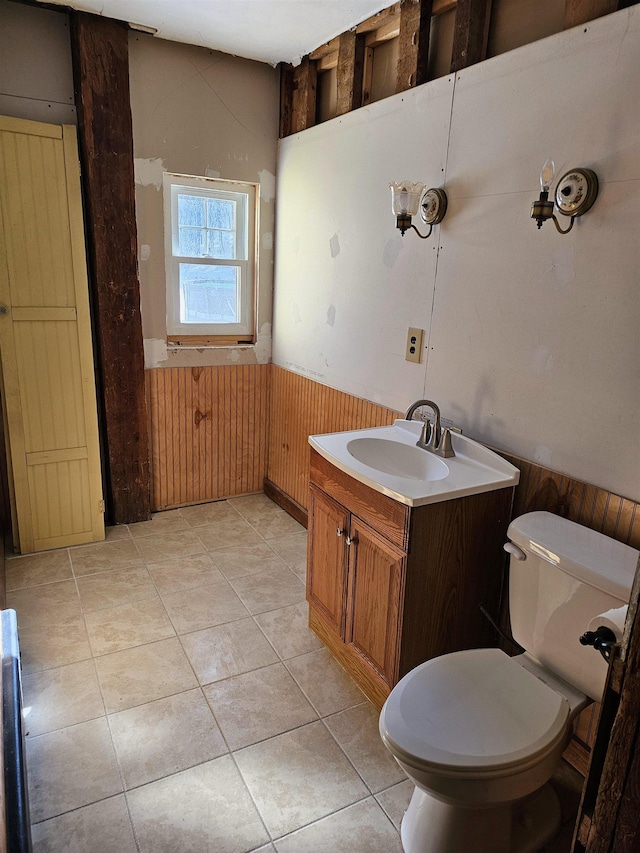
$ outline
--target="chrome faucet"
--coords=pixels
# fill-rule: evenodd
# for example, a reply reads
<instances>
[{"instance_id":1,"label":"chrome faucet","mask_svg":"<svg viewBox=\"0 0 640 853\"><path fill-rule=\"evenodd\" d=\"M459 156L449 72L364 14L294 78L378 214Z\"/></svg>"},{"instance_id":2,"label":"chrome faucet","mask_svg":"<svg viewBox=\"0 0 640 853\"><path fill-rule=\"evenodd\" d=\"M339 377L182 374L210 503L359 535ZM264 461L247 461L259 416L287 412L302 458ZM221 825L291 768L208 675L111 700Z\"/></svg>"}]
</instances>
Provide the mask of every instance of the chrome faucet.
<instances>
[{"instance_id":1,"label":"chrome faucet","mask_svg":"<svg viewBox=\"0 0 640 853\"><path fill-rule=\"evenodd\" d=\"M405 414L405 420L411 420L416 410L423 406L428 406L432 409L434 416L433 425L428 419L424 419L421 435L417 442L417 446L440 456L447 458L455 456L451 442L451 437L449 428L442 429L440 411L438 406L432 400L421 399L410 405Z\"/></svg>"}]
</instances>

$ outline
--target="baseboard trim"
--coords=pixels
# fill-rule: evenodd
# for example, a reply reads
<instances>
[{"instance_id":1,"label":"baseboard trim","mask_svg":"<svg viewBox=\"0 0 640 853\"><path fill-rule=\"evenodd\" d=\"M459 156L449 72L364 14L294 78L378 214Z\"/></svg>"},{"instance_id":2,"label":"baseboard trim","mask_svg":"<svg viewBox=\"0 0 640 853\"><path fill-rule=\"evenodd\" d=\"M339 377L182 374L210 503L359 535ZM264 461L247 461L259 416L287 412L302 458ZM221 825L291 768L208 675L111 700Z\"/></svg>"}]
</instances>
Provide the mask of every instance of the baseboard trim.
<instances>
[{"instance_id":1,"label":"baseboard trim","mask_svg":"<svg viewBox=\"0 0 640 853\"><path fill-rule=\"evenodd\" d=\"M308 527L308 513L306 509L299 504L278 486L267 478L265 478L263 486L266 495L296 520L306 528Z\"/></svg>"}]
</instances>

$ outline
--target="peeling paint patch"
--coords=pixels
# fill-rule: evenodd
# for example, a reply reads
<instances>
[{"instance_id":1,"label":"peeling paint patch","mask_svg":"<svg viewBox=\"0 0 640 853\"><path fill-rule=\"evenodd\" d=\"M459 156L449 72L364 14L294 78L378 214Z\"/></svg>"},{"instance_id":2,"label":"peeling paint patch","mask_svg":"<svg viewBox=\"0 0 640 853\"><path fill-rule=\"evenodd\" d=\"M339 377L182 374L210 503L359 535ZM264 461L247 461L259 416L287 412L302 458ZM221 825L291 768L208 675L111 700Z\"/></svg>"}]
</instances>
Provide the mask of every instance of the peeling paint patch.
<instances>
[{"instance_id":1,"label":"peeling paint patch","mask_svg":"<svg viewBox=\"0 0 640 853\"><path fill-rule=\"evenodd\" d=\"M333 327L335 323L336 310L334 305L331 305L327 310L327 317L326 321L327 325Z\"/></svg>"},{"instance_id":2,"label":"peeling paint patch","mask_svg":"<svg viewBox=\"0 0 640 853\"><path fill-rule=\"evenodd\" d=\"M204 173L207 178L214 178L212 179L218 178L221 176L221 172L218 170L207 167Z\"/></svg>"},{"instance_id":3,"label":"peeling paint patch","mask_svg":"<svg viewBox=\"0 0 640 853\"><path fill-rule=\"evenodd\" d=\"M156 190L161 190L163 182L163 174L166 170L163 160L159 158L134 158L134 168L135 184L142 186L155 186Z\"/></svg>"},{"instance_id":4,"label":"peeling paint patch","mask_svg":"<svg viewBox=\"0 0 640 853\"><path fill-rule=\"evenodd\" d=\"M140 261L147 261L151 254L151 250L150 246L146 244L142 244L140 247Z\"/></svg>"},{"instance_id":5,"label":"peeling paint patch","mask_svg":"<svg viewBox=\"0 0 640 853\"><path fill-rule=\"evenodd\" d=\"M392 239L389 239L386 243L383 250L383 264L390 269L394 266L399 256L402 246L401 239L396 238Z\"/></svg>"},{"instance_id":6,"label":"peeling paint patch","mask_svg":"<svg viewBox=\"0 0 640 853\"><path fill-rule=\"evenodd\" d=\"M262 234L261 242L263 250L270 251L273 249L273 236L272 232L266 232Z\"/></svg>"},{"instance_id":7,"label":"peeling paint patch","mask_svg":"<svg viewBox=\"0 0 640 853\"><path fill-rule=\"evenodd\" d=\"M258 178L260 185L260 197L261 201L270 202L275 198L276 182L275 175L263 168L258 174Z\"/></svg>"},{"instance_id":8,"label":"peeling paint patch","mask_svg":"<svg viewBox=\"0 0 640 853\"><path fill-rule=\"evenodd\" d=\"M260 364L264 364L268 363L271 356L271 346L272 342L271 337L271 323L264 323L260 328L255 346L256 361Z\"/></svg>"},{"instance_id":9,"label":"peeling paint patch","mask_svg":"<svg viewBox=\"0 0 640 853\"><path fill-rule=\"evenodd\" d=\"M340 252L340 245L338 235L336 232L331 238L329 242L332 259L338 256Z\"/></svg>"},{"instance_id":10,"label":"peeling paint patch","mask_svg":"<svg viewBox=\"0 0 640 853\"><path fill-rule=\"evenodd\" d=\"M144 349L144 359L146 368L152 368L160 366L161 363L167 360L167 349L166 340L162 339L144 339L143 343Z\"/></svg>"},{"instance_id":11,"label":"peeling paint patch","mask_svg":"<svg viewBox=\"0 0 640 853\"><path fill-rule=\"evenodd\" d=\"M234 363L240 361L240 351L234 348L228 350L227 355L227 360Z\"/></svg>"},{"instance_id":12,"label":"peeling paint patch","mask_svg":"<svg viewBox=\"0 0 640 853\"><path fill-rule=\"evenodd\" d=\"M533 353L531 364L532 368L533 375L540 376L550 371L554 368L554 359L553 355L546 346L540 344Z\"/></svg>"}]
</instances>

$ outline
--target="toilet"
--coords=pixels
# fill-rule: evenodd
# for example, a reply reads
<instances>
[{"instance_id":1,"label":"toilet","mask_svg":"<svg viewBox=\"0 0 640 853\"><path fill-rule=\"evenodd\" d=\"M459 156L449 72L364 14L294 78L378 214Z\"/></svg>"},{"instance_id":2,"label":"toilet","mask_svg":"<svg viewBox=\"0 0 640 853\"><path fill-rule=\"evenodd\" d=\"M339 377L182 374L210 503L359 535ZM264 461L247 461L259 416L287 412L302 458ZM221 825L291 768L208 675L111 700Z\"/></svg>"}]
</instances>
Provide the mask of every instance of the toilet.
<instances>
[{"instance_id":1,"label":"toilet","mask_svg":"<svg viewBox=\"0 0 640 853\"><path fill-rule=\"evenodd\" d=\"M571 737L575 716L592 701L602 699L608 664L595 649L578 642L594 618L628 603L639 554L637 550L548 512L532 512L511 522L505 549L510 553L509 594L511 626L514 639L527 651L513 658L494 647L456 652L426 661L404 676L393 689L380 713L380 734L385 745L416 787L400 828L404 853L534 853L555 836L560 826L560 806L549 782Z\"/></svg>"}]
</instances>

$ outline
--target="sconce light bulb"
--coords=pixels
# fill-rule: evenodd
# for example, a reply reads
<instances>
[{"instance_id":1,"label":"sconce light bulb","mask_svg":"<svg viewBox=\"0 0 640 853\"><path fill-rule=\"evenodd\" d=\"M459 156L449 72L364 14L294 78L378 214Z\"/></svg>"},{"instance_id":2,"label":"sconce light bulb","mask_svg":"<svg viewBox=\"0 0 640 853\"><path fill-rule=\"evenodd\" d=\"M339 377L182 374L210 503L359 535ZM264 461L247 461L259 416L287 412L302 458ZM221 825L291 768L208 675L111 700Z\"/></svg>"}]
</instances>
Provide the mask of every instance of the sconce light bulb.
<instances>
[{"instance_id":1,"label":"sconce light bulb","mask_svg":"<svg viewBox=\"0 0 640 853\"><path fill-rule=\"evenodd\" d=\"M543 165L540 175L540 184L542 192L548 192L554 179L555 171L555 166L554 161L550 158L548 158Z\"/></svg>"}]
</instances>

